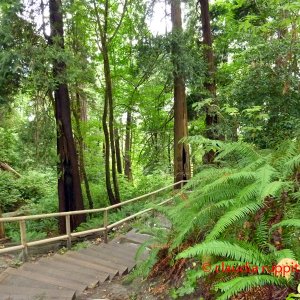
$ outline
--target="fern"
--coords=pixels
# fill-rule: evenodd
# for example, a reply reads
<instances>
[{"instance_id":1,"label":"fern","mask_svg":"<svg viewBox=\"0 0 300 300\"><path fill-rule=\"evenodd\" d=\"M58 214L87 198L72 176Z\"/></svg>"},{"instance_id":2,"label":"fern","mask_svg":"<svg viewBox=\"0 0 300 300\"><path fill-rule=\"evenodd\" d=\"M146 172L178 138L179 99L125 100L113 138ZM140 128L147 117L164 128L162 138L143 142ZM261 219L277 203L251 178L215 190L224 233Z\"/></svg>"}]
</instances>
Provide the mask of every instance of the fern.
<instances>
[{"instance_id":1,"label":"fern","mask_svg":"<svg viewBox=\"0 0 300 300\"><path fill-rule=\"evenodd\" d=\"M255 233L254 240L260 248L265 249L268 245L269 234L269 230L267 222L265 220L261 220L256 229Z\"/></svg>"},{"instance_id":2,"label":"fern","mask_svg":"<svg viewBox=\"0 0 300 300\"><path fill-rule=\"evenodd\" d=\"M238 156L243 159L240 159L240 165L246 165L250 162L256 161L259 157L259 156L258 152L254 149L254 147L248 144L237 142L239 143L231 143L225 144L224 143L223 148L217 158L218 162L225 158L231 155L234 156Z\"/></svg>"},{"instance_id":3,"label":"fern","mask_svg":"<svg viewBox=\"0 0 300 300\"><path fill-rule=\"evenodd\" d=\"M273 284L274 285L282 285L286 283L282 280L273 276L269 275L254 275L256 276L238 277L233 279L226 282L222 282L215 285L215 289L220 291L223 292L222 296L221 296L216 299L221 300L225 300L243 291L248 290L254 287Z\"/></svg>"},{"instance_id":4,"label":"fern","mask_svg":"<svg viewBox=\"0 0 300 300\"><path fill-rule=\"evenodd\" d=\"M290 220L285 220L278 223L272 226L272 230L273 230L279 227L300 227L300 219L292 219Z\"/></svg>"},{"instance_id":5,"label":"fern","mask_svg":"<svg viewBox=\"0 0 300 300\"><path fill-rule=\"evenodd\" d=\"M247 205L230 211L225 214L219 219L214 227L206 237L206 241L208 241L213 240L217 238L231 225L235 222L239 220L243 219L251 215L259 210L262 206L254 202Z\"/></svg>"},{"instance_id":6,"label":"fern","mask_svg":"<svg viewBox=\"0 0 300 300\"><path fill-rule=\"evenodd\" d=\"M260 195L260 200L262 201L268 196L272 196L277 197L285 190L286 190L290 189L291 185L291 183L287 182L278 181L274 181L267 184L267 185L262 188Z\"/></svg>"},{"instance_id":7,"label":"fern","mask_svg":"<svg viewBox=\"0 0 300 300\"><path fill-rule=\"evenodd\" d=\"M230 264L238 266L247 263L257 266L270 265L277 263L283 258L295 259L295 253L298 254L299 249L295 249L296 243L288 243L282 238L282 243L287 245L286 249L278 251L274 242L272 230L282 226L300 227L300 220L287 218L297 218L297 202L300 198L297 184L291 180L295 175L300 166L300 144L295 140L282 145L275 151L266 150L262 151L256 149L251 145L243 143L220 143L220 148L216 160L220 164L210 167L205 167L186 185L186 189L193 189L188 195L188 200L183 201L179 197L175 197L175 207L156 208L171 221L173 226L168 238L169 250L169 256L174 249L186 242L193 245L177 255L175 259L190 258L194 261L201 261L201 256L212 256L214 261L212 270L222 263L218 259L226 260L226 264ZM218 292L224 294L218 299L227 299L243 290L266 284L286 284L282 281L270 275L250 275L233 279L224 283L219 283L216 287ZM193 291L199 278L205 278L209 273L200 269L188 271L183 286L175 294L182 295ZM280 209L284 211L286 220L272 226L272 222L278 218L276 215ZM237 224L244 220L248 220L245 227L237 228ZM286 200L281 202L282 195Z\"/></svg>"},{"instance_id":8,"label":"fern","mask_svg":"<svg viewBox=\"0 0 300 300\"><path fill-rule=\"evenodd\" d=\"M292 193L291 196L293 199L298 200L300 201L300 192L294 192L296 193Z\"/></svg>"},{"instance_id":9,"label":"fern","mask_svg":"<svg viewBox=\"0 0 300 300\"><path fill-rule=\"evenodd\" d=\"M177 255L177 259L193 257L196 257L200 255L210 255L226 257L237 261L246 262L258 265L266 264L269 260L268 256L265 255L258 250L252 249L246 248L244 248L236 244L233 244L226 241L208 241L210 242L205 242L189 248Z\"/></svg>"},{"instance_id":10,"label":"fern","mask_svg":"<svg viewBox=\"0 0 300 300\"><path fill-rule=\"evenodd\" d=\"M298 155L292 158L288 161L285 164L285 170L287 175L292 174L293 174L294 171L300 168L300 154L298 154Z\"/></svg>"},{"instance_id":11,"label":"fern","mask_svg":"<svg viewBox=\"0 0 300 300\"><path fill-rule=\"evenodd\" d=\"M296 257L295 256L294 252L290 249L284 249L277 251L276 249L273 254L275 259L276 259L277 263L278 262L283 259L285 258L289 258L295 260Z\"/></svg>"}]
</instances>

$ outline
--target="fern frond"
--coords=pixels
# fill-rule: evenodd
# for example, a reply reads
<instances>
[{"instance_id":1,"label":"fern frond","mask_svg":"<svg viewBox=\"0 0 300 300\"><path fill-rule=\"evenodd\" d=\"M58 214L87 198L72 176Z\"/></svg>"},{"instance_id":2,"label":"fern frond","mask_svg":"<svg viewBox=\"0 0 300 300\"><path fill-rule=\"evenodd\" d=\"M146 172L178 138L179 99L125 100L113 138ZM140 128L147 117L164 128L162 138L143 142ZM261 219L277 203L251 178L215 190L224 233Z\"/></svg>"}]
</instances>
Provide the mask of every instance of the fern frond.
<instances>
[{"instance_id":1,"label":"fern frond","mask_svg":"<svg viewBox=\"0 0 300 300\"><path fill-rule=\"evenodd\" d=\"M275 181L271 182L262 188L260 195L260 200L262 201L268 196L272 196L277 197L285 190L289 189L291 186L289 183L280 181Z\"/></svg>"},{"instance_id":2,"label":"fern frond","mask_svg":"<svg viewBox=\"0 0 300 300\"><path fill-rule=\"evenodd\" d=\"M298 192L292 193L291 196L293 199L300 201L300 191Z\"/></svg>"},{"instance_id":3,"label":"fern frond","mask_svg":"<svg viewBox=\"0 0 300 300\"><path fill-rule=\"evenodd\" d=\"M259 247L263 249L269 246L268 245L269 230L267 222L265 220L261 220L256 229L254 239Z\"/></svg>"},{"instance_id":4,"label":"fern frond","mask_svg":"<svg viewBox=\"0 0 300 300\"><path fill-rule=\"evenodd\" d=\"M206 241L210 241L215 239L219 237L228 227L239 220L246 218L248 216L253 214L259 210L259 209L263 206L256 203L251 203L247 205L230 211L226 213L218 220L216 224L206 238Z\"/></svg>"},{"instance_id":5,"label":"fern frond","mask_svg":"<svg viewBox=\"0 0 300 300\"><path fill-rule=\"evenodd\" d=\"M257 170L258 176L259 176L259 180L262 186L263 187L271 182L272 182L272 180L278 176L278 173L276 169L270 165L268 164L266 164L266 165Z\"/></svg>"},{"instance_id":6,"label":"fern frond","mask_svg":"<svg viewBox=\"0 0 300 300\"><path fill-rule=\"evenodd\" d=\"M245 171L255 171L260 168L264 166L266 164L271 160L272 156L270 153L269 155L261 157L247 165L242 169Z\"/></svg>"},{"instance_id":7,"label":"fern frond","mask_svg":"<svg viewBox=\"0 0 300 300\"><path fill-rule=\"evenodd\" d=\"M278 262L283 259L288 258L295 260L296 256L295 258L295 253L290 249L281 249L283 250L278 250L273 253L273 254L277 261Z\"/></svg>"},{"instance_id":8,"label":"fern frond","mask_svg":"<svg viewBox=\"0 0 300 300\"><path fill-rule=\"evenodd\" d=\"M241 202L242 203L247 203L247 202L256 200L257 198L259 187L259 183L257 182L255 182L239 190L238 194L236 196L237 200Z\"/></svg>"},{"instance_id":9,"label":"fern frond","mask_svg":"<svg viewBox=\"0 0 300 300\"><path fill-rule=\"evenodd\" d=\"M255 287L266 285L280 285L284 284L284 281L280 279L270 275L254 275L256 276L252 276L238 277L228 281L219 283L214 286L216 290L219 290L224 293L219 297L216 299L221 300L225 300L245 290L248 290Z\"/></svg>"},{"instance_id":10,"label":"fern frond","mask_svg":"<svg viewBox=\"0 0 300 300\"><path fill-rule=\"evenodd\" d=\"M231 259L254 264L261 265L268 262L268 257L262 253L257 249L255 251L251 245L251 249L247 249L235 244L230 243L225 241L211 241L207 242L204 242L189 248L186 250L178 254L176 258L178 259L195 257L201 255L210 255L221 256L226 257Z\"/></svg>"},{"instance_id":11,"label":"fern frond","mask_svg":"<svg viewBox=\"0 0 300 300\"><path fill-rule=\"evenodd\" d=\"M228 176L227 175L227 180L229 184L233 184L231 183L238 184L248 184L254 181L257 177L257 176L256 172L252 171L247 171L241 170L243 171L236 171L235 173Z\"/></svg>"},{"instance_id":12,"label":"fern frond","mask_svg":"<svg viewBox=\"0 0 300 300\"><path fill-rule=\"evenodd\" d=\"M279 227L300 227L300 219L291 219L289 220L284 220L276 224L275 224L270 228L273 230Z\"/></svg>"},{"instance_id":13,"label":"fern frond","mask_svg":"<svg viewBox=\"0 0 300 300\"><path fill-rule=\"evenodd\" d=\"M286 162L284 166L285 166L286 174L292 175L295 171L296 170L300 168L300 154L298 154L298 155L292 158L288 161Z\"/></svg>"},{"instance_id":14,"label":"fern frond","mask_svg":"<svg viewBox=\"0 0 300 300\"><path fill-rule=\"evenodd\" d=\"M222 270L222 264L226 263L226 269L227 267L231 268L235 268L239 266L243 266L246 264L239 262L241 261L228 261L224 262L219 262L210 266L206 266L209 268L205 271L204 271L202 266L198 269L192 269L187 271L186 273L186 277L181 287L176 290L176 295L180 296L181 297L185 295L192 294L197 286L197 280L201 278L205 277L214 272Z\"/></svg>"},{"instance_id":15,"label":"fern frond","mask_svg":"<svg viewBox=\"0 0 300 300\"><path fill-rule=\"evenodd\" d=\"M256 160L260 157L258 153L254 148L252 145L241 142L235 142L237 143L233 143L223 144L223 148L220 152L217 158L218 161L223 159L231 155L237 155L241 157L241 158L245 158L247 162L252 162Z\"/></svg>"}]
</instances>

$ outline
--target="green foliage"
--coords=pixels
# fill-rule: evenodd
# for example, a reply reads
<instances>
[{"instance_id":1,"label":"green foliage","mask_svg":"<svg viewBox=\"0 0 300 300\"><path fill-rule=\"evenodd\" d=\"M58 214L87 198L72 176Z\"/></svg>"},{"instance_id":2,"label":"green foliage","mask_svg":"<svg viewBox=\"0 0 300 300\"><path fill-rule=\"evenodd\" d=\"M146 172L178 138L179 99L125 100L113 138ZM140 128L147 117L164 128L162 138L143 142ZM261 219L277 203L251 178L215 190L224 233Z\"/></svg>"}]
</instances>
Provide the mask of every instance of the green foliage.
<instances>
[{"instance_id":1,"label":"green foliage","mask_svg":"<svg viewBox=\"0 0 300 300\"><path fill-rule=\"evenodd\" d=\"M29 171L23 174L21 178L17 179L6 173L7 172L0 171L0 179L6 180L5 184L0 185L4 190L0 189L0 203L4 212L10 212L18 209L25 214L39 214L57 212L58 208L57 199L57 192L53 187L55 186L56 178L55 172L48 170L43 171L45 172ZM30 221L26 222L27 226L27 239L32 240L45 238L48 234L55 234L57 231L57 220L54 218L45 218L45 219ZM19 231L17 223L6 223L6 235L16 241L20 241Z\"/></svg>"},{"instance_id":2,"label":"green foliage","mask_svg":"<svg viewBox=\"0 0 300 300\"><path fill-rule=\"evenodd\" d=\"M0 210L4 212L11 211L15 209L17 207L22 203L20 192L16 186L15 182L15 178L10 174L6 172L2 171L0 171Z\"/></svg>"},{"instance_id":3,"label":"green foliage","mask_svg":"<svg viewBox=\"0 0 300 300\"><path fill-rule=\"evenodd\" d=\"M15 162L19 162L20 158L18 154L18 148L19 144L18 141L18 135L14 132L15 131L10 129L6 130L0 126L0 137L1 135L0 144L0 154L1 160L6 162L8 163Z\"/></svg>"}]
</instances>

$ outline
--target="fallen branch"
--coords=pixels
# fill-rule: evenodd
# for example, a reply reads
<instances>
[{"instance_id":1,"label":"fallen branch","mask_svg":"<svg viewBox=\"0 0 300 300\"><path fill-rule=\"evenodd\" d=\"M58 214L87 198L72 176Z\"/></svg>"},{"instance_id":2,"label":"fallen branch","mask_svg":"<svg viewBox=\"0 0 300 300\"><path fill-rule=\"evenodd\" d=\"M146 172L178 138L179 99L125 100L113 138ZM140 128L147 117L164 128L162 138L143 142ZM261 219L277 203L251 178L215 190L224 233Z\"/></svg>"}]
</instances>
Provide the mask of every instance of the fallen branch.
<instances>
[{"instance_id":1,"label":"fallen branch","mask_svg":"<svg viewBox=\"0 0 300 300\"><path fill-rule=\"evenodd\" d=\"M20 174L6 163L2 162L0 162L0 168L5 171L11 172L12 173L18 178L22 177L21 174Z\"/></svg>"}]
</instances>

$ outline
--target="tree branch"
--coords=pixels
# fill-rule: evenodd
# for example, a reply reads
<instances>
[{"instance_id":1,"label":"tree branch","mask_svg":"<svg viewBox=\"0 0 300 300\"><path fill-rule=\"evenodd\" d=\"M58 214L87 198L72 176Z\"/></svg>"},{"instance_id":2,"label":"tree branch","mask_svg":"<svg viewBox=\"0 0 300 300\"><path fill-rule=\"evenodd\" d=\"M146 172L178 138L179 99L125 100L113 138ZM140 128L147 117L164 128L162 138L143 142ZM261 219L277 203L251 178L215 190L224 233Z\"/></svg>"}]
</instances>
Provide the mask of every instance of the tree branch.
<instances>
[{"instance_id":1,"label":"tree branch","mask_svg":"<svg viewBox=\"0 0 300 300\"><path fill-rule=\"evenodd\" d=\"M128 2L129 4L128 0L125 0L122 13L120 20L114 32L110 38L109 37L108 43L112 42L115 37L117 34L121 26L127 10Z\"/></svg>"}]
</instances>

